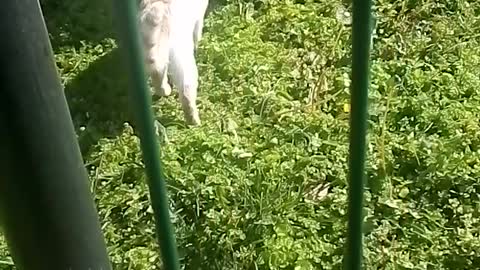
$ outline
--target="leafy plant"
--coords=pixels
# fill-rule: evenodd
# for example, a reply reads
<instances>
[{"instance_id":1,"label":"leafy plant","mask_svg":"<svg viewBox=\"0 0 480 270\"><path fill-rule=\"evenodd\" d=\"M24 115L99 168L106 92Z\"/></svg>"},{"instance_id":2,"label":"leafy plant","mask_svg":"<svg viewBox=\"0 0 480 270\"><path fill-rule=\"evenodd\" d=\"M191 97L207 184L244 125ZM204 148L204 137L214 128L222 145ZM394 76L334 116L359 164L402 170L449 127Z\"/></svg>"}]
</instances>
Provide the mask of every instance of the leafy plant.
<instances>
[{"instance_id":1,"label":"leafy plant","mask_svg":"<svg viewBox=\"0 0 480 270\"><path fill-rule=\"evenodd\" d=\"M348 1L302 0L226 0L215 2L206 22L205 35L198 52L200 79L199 105L204 126L194 129L185 128L176 97L155 100L154 109L166 130L169 143L162 145L162 157L171 195L171 209L184 269L339 269L342 263L346 226L348 135L351 42L350 7ZM378 0L373 11L376 17L372 51L365 224L365 269L478 269L480 265L480 197L480 114L480 81L478 77L480 62L480 2L472 0L410 1ZM42 2L82 148L112 261L115 269L160 269L160 262L138 143L127 110L126 85L110 27L107 1L96 1L96 9L88 8L92 1L83 1L72 6L51 0ZM0 269L12 269L2 261L10 261L4 243L0 238Z\"/></svg>"}]
</instances>

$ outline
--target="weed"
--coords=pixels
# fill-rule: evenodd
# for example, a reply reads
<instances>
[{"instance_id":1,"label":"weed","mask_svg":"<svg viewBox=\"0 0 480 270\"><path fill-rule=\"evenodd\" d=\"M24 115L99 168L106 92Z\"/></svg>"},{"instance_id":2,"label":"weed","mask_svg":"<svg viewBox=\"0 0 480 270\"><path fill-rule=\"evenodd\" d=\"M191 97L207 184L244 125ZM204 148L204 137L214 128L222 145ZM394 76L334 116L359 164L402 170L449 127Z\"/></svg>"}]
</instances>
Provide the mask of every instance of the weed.
<instances>
[{"instance_id":1,"label":"weed","mask_svg":"<svg viewBox=\"0 0 480 270\"><path fill-rule=\"evenodd\" d=\"M166 130L170 142L162 146L164 167L168 179L172 213L183 265L188 269L340 269L346 228L346 183L348 148L348 118L351 30L348 1L304 0L226 0L217 2L208 17L198 57L201 77L199 107L205 124L197 129L184 128L179 104L171 97L155 101L154 109ZM376 19L372 56L365 224L365 269L478 269L480 264L480 181L480 110L480 35L480 2L473 0L404 1L378 0L374 9ZM125 75L117 61L106 0L75 2L74 6L59 1L45 0L43 4L56 55L83 150L111 259L116 269L159 269L159 256L153 230L154 226L137 138L128 122ZM4 243L0 241L0 270L4 262L9 260Z\"/></svg>"}]
</instances>

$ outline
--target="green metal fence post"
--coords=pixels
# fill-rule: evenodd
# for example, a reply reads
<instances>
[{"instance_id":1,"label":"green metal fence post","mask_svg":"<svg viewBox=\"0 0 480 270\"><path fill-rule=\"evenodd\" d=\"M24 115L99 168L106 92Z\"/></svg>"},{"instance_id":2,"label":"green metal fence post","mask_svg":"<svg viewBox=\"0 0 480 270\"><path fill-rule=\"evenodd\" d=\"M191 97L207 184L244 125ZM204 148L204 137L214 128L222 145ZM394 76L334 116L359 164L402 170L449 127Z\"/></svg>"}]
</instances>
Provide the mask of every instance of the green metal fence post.
<instances>
[{"instance_id":1,"label":"green metal fence post","mask_svg":"<svg viewBox=\"0 0 480 270\"><path fill-rule=\"evenodd\" d=\"M125 0L114 1L114 7L116 11L116 21L118 26L121 46L125 55L132 81L131 94L130 96L134 106L141 142L141 147L146 168L148 185L149 185L151 203L154 211L158 239L161 250L165 270L176 270L180 269L173 227L170 221L168 197L165 180L163 175L160 157L160 148L155 135L154 120L151 103L151 95L147 83L145 69L144 71L143 53L140 36L137 26L137 1Z\"/></svg>"},{"instance_id":2,"label":"green metal fence post","mask_svg":"<svg viewBox=\"0 0 480 270\"><path fill-rule=\"evenodd\" d=\"M364 172L365 162L368 103L369 73L369 63L371 36L371 0L353 0L353 28L352 71L350 139L349 178L349 214L347 242L344 267L345 269L354 270L362 269L363 213L363 194L365 173Z\"/></svg>"},{"instance_id":3,"label":"green metal fence post","mask_svg":"<svg viewBox=\"0 0 480 270\"><path fill-rule=\"evenodd\" d=\"M1 71L0 76L0 162L0 211L2 226L17 269L28 270L81 269L111 269L107 254L106 248L94 202L89 190L88 179L79 149L66 100L58 75L51 46L38 0L4 0L0 12L0 32L2 36L0 56Z\"/></svg>"}]
</instances>

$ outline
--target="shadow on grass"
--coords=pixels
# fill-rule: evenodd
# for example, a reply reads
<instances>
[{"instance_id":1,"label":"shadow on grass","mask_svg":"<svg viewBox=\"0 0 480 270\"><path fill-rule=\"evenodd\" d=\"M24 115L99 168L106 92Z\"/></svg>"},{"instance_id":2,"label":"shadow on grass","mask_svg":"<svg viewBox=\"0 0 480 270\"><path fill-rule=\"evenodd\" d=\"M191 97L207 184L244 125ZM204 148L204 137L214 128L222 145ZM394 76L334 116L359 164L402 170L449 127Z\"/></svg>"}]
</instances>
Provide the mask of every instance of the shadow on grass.
<instances>
[{"instance_id":1,"label":"shadow on grass","mask_svg":"<svg viewBox=\"0 0 480 270\"><path fill-rule=\"evenodd\" d=\"M131 122L132 118L127 94L129 83L125 66L119 50L115 49L89 65L87 69L78 74L64 86L72 118L79 138L79 142L82 153L84 157L100 139L117 136L121 131L124 122ZM82 51L86 43L99 44L107 38L115 38L111 10L112 0L86 0L73 2L58 0L40 0L52 47L56 55L66 48L73 48L81 54L89 54Z\"/></svg>"},{"instance_id":2,"label":"shadow on grass","mask_svg":"<svg viewBox=\"0 0 480 270\"><path fill-rule=\"evenodd\" d=\"M79 136L79 143L84 157L101 138L111 138L117 136L123 128L123 123L128 122L133 124L131 105L128 99L129 83L128 74L119 49L115 49L114 51L100 58L64 86L73 121ZM65 47L71 47L81 50L85 42L92 43L100 43L107 38L117 38L113 25L112 6L112 0L87 0L70 2L59 0L40 0L52 46L55 53L59 53ZM224 5L226 1L220 0L215 1L211 0L208 12ZM165 125L175 122L174 118L170 120L167 116L163 116L158 119Z\"/></svg>"},{"instance_id":3,"label":"shadow on grass","mask_svg":"<svg viewBox=\"0 0 480 270\"><path fill-rule=\"evenodd\" d=\"M132 103L129 98L130 84L127 70L124 63L120 49L114 49L112 52L102 57L90 65L88 69L81 73L65 86L65 92L70 109L72 119L78 134L80 147L83 155L88 154L92 147L96 145L99 140L103 138L110 138L115 137L120 134L124 127L124 123L127 122L135 128L134 117L132 107ZM156 117L165 127L179 122L167 115ZM153 97L153 103L159 98Z\"/></svg>"},{"instance_id":4,"label":"shadow on grass","mask_svg":"<svg viewBox=\"0 0 480 270\"><path fill-rule=\"evenodd\" d=\"M73 46L77 48L82 47L82 41L94 42L99 42L106 38L113 38L115 35L112 25L111 6L112 0L89 0L73 1L51 0L40 0L40 2L50 36L50 38L54 51L63 46Z\"/></svg>"},{"instance_id":5,"label":"shadow on grass","mask_svg":"<svg viewBox=\"0 0 480 270\"><path fill-rule=\"evenodd\" d=\"M87 70L81 73L65 86L65 91L74 124L79 135L79 141L81 150L83 155L87 154L92 146L96 145L99 139L117 136L121 132L124 122L132 122L130 103L128 99L129 82L119 49L115 49L114 51L102 57L90 65Z\"/></svg>"},{"instance_id":6,"label":"shadow on grass","mask_svg":"<svg viewBox=\"0 0 480 270\"><path fill-rule=\"evenodd\" d=\"M123 131L125 121L133 124L133 116L128 93L130 85L127 70L120 49L115 49L109 53L99 58L78 74L64 86L66 96L76 131L79 136L79 143L83 157L88 157L89 153L96 150L99 140L116 137ZM83 52L85 43L101 44L106 38L116 38L111 13L111 4L113 0L84 0L71 2L59 0L41 0L42 8L53 49L56 54L60 54L66 48L73 48L87 56L88 52ZM183 124L183 119L177 119L167 113L157 118L164 126ZM210 0L209 12L225 4L223 0L218 1ZM198 264L202 259L193 255L190 258L194 266ZM120 228L122 224L113 224L116 229ZM169 105L161 109L165 112L169 109Z\"/></svg>"}]
</instances>

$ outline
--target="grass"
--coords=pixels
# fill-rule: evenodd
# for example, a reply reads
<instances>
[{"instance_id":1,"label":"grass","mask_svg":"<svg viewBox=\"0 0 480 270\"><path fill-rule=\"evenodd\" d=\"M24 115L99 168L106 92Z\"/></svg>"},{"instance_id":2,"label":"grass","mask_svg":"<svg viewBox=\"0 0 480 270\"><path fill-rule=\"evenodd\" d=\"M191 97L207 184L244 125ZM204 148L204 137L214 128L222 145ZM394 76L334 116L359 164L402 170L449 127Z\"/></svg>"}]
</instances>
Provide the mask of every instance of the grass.
<instances>
[{"instance_id":1,"label":"grass","mask_svg":"<svg viewBox=\"0 0 480 270\"><path fill-rule=\"evenodd\" d=\"M347 12L350 8L348 1L304 0L225 0L215 2L206 22L205 34L198 56L201 84L199 105L204 126L194 129L186 128L176 96L155 101L154 109L167 131L169 142L162 146L173 216L183 265L188 269L340 269L346 229L346 176L347 172L351 28ZM372 58L365 222L365 269L479 269L480 265L480 77L480 2L473 0L377 0L374 9L376 19ZM137 138L130 123L125 75L115 43L108 0L65 2L54 0L43 0L42 5L85 161L114 269L159 269L159 257ZM0 238L0 269L13 269L5 244Z\"/></svg>"}]
</instances>

